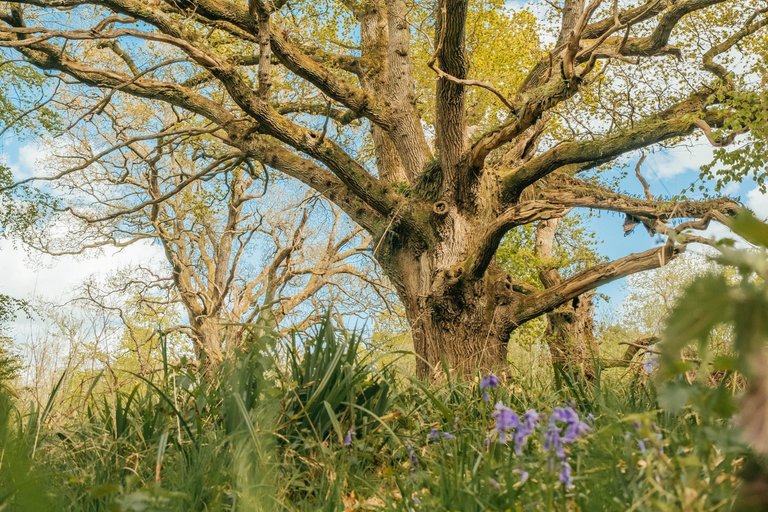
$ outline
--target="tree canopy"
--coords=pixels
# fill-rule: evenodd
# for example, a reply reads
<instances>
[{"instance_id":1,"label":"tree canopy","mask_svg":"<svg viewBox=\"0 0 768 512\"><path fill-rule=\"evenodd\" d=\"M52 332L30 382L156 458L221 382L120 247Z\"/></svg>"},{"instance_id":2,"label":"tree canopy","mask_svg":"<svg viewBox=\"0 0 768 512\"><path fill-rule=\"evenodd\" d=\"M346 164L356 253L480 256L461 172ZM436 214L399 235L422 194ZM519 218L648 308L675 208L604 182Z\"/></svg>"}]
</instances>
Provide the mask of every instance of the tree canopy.
<instances>
[{"instance_id":1,"label":"tree canopy","mask_svg":"<svg viewBox=\"0 0 768 512\"><path fill-rule=\"evenodd\" d=\"M669 147L700 137L718 149L711 173L740 179L763 170L763 157L758 156L765 132L764 55L760 50L768 14L759 0L566 0L532 5L540 15L496 1L439 0L435 2L396 0L283 1L279 0L30 0L0 3L0 43L7 61L42 74L43 104L62 116L61 131L90 136L114 124L110 117L137 101L146 108L145 122L121 125L113 144L103 144L73 166L45 175L46 180L65 178L71 169L90 170L145 144L158 156L177 151L215 163L223 154L246 163L248 173L266 167L296 179L342 209L370 238L369 250L395 288L410 323L420 374L427 374L444 357L450 366L464 372L502 364L511 332L524 323L565 306L578 309L578 297L612 280L665 265L693 242L707 241L695 232L742 208L728 197L655 197L642 175L640 162L635 173L644 194L628 194L610 178L612 164L645 150ZM529 285L497 264L495 256L505 234L534 224L541 232L541 255L552 254L545 237L576 207L624 214L626 231L639 224L665 239L661 245L611 261L593 261L577 272L539 271L542 286ZM134 207L151 211L161 199L138 198ZM220 167L184 180L177 193ZM153 165L148 152L136 165ZM115 182L129 176L114 169ZM88 206L76 213L88 217Z\"/></svg>"}]
</instances>

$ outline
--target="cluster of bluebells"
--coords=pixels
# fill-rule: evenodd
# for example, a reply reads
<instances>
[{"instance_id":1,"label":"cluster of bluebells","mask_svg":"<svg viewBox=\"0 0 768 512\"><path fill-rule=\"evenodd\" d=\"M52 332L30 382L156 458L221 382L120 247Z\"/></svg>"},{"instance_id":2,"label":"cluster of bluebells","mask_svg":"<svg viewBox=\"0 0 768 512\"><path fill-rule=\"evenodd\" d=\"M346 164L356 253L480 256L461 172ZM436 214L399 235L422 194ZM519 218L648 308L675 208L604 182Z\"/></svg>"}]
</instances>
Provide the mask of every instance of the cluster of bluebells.
<instances>
[{"instance_id":1,"label":"cluster of bluebells","mask_svg":"<svg viewBox=\"0 0 768 512\"><path fill-rule=\"evenodd\" d=\"M454 435L448 432L442 431L434 427L433 427L427 435L427 442L437 442L443 439L455 439Z\"/></svg>"},{"instance_id":2,"label":"cluster of bluebells","mask_svg":"<svg viewBox=\"0 0 768 512\"><path fill-rule=\"evenodd\" d=\"M588 424L581 420L577 412L572 407L557 407L551 414L543 432L543 449L550 454L550 466L554 471L556 462L559 469L559 480L567 488L571 488L573 484L571 467L568 461L566 447L574 443L585 436L591 430ZM528 410L521 416L499 401L495 406L492 414L495 421L494 430L500 443L507 444L511 439L516 454L521 455L529 439L536 431L539 424L540 414L534 410ZM499 385L499 381L492 373L481 380L480 388L484 391L483 400L488 400L487 389L493 389ZM528 479L528 474L520 468L523 481ZM489 434L486 438L486 448L490 448L491 438Z\"/></svg>"},{"instance_id":3,"label":"cluster of bluebells","mask_svg":"<svg viewBox=\"0 0 768 512\"><path fill-rule=\"evenodd\" d=\"M521 454L523 449L529 438L535 430L538 423L539 415L535 410L529 410L520 417L508 407L499 401L494 408L493 416L495 420L495 425L494 429L498 435L501 443L507 443L507 437L511 435L516 453Z\"/></svg>"},{"instance_id":4,"label":"cluster of bluebells","mask_svg":"<svg viewBox=\"0 0 768 512\"><path fill-rule=\"evenodd\" d=\"M547 429L544 435L544 449L548 451L556 457L560 464L559 478L562 484L567 488L573 487L572 481L571 468L567 458L565 447L581 438L589 432L590 428L588 424L580 420L578 414L570 407L564 407L562 408L555 408L550 417ZM555 459L550 459L553 464Z\"/></svg>"}]
</instances>

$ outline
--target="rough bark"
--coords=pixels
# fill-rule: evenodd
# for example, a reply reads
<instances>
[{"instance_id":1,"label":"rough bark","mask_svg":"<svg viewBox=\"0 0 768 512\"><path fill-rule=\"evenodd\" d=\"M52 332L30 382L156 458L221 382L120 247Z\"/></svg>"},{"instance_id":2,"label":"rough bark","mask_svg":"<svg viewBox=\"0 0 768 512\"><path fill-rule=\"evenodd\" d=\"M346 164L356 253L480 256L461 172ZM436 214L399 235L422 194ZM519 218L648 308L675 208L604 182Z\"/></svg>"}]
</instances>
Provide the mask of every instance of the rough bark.
<instances>
[{"instance_id":1,"label":"rough bark","mask_svg":"<svg viewBox=\"0 0 768 512\"><path fill-rule=\"evenodd\" d=\"M594 292L587 292L555 310L547 314L547 327L545 335L550 348L550 352L553 366L577 378L593 379L600 356L599 348L594 335L593 302Z\"/></svg>"},{"instance_id":2,"label":"rough bark","mask_svg":"<svg viewBox=\"0 0 768 512\"><path fill-rule=\"evenodd\" d=\"M599 356L599 347L596 342L594 334L593 304L594 292L589 291L563 304L554 310L546 313L547 326L544 337L549 346L553 366L573 376L591 379L595 376L595 363ZM551 288L561 283L563 279L557 268L550 264L554 256L555 237L561 219L551 219L539 223L536 231L535 252L540 260L541 267L538 277L545 288Z\"/></svg>"}]
</instances>

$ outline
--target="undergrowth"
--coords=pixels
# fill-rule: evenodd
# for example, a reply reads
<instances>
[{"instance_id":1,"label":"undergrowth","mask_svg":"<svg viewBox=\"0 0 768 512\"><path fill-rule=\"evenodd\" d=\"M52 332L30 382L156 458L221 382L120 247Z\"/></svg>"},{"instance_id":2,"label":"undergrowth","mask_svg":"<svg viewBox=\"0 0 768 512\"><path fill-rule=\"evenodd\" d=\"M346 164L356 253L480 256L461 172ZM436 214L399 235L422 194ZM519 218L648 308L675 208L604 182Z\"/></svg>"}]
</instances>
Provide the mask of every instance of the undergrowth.
<instances>
[{"instance_id":1,"label":"undergrowth","mask_svg":"<svg viewBox=\"0 0 768 512\"><path fill-rule=\"evenodd\" d=\"M363 345L360 336L341 332L326 322L319 330L284 340L254 329L247 351L240 352L219 370L204 376L183 361L169 362L161 342L156 372L148 375L110 371L93 375L80 397L63 396L61 379L43 408L30 408L14 398L9 390L0 386L0 511L253 511L422 510L426 511L535 510L728 510L732 504L745 451L728 421L687 407L673 414L660 409L653 381L643 369L630 369L619 375L598 374L594 381L585 382L562 375L556 380L531 371L511 370L509 375L462 381L450 377L436 383L426 383L400 372L390 356L386 364Z\"/></svg>"}]
</instances>

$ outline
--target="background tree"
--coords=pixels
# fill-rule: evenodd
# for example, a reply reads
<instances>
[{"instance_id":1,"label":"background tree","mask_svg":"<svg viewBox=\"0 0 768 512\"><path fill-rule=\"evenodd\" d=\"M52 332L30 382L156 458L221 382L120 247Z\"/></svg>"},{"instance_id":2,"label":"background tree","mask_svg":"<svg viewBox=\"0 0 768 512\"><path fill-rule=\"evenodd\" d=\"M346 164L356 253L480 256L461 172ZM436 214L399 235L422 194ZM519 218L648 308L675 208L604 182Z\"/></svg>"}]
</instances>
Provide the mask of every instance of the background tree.
<instances>
[{"instance_id":1,"label":"background tree","mask_svg":"<svg viewBox=\"0 0 768 512\"><path fill-rule=\"evenodd\" d=\"M510 76L512 94L472 72L467 36L471 11L467 0L440 0L422 21L410 16L421 11L403 0L328 3L209 0L164 1L116 0L31 0L0 3L0 44L16 57L52 75L55 83L79 93L78 103L95 117L105 105L127 95L192 114L221 141L254 160L297 179L329 198L371 235L374 256L395 287L409 320L422 376L444 356L452 367L464 372L502 364L511 331L609 281L666 264L698 237L689 233L740 208L733 200L638 197L626 194L602 177L608 163L642 148L674 144L699 131L714 145L725 145L750 129L748 123L728 124L735 110L753 113L762 93L748 74L738 77L727 68L736 53L742 63L761 58L738 45L758 36L768 22L762 3L756 0L652 0L640 3L569 0L548 7L559 20L556 26L536 29L547 50L518 59L510 68L530 66L519 84ZM563 217L572 207L617 211L667 238L662 246L593 266L543 290L527 290L494 263L494 255L505 233L524 225ZM480 88L503 106L477 131L469 129L468 92ZM429 117L419 109L414 70L426 67L435 73L434 108ZM411 48L416 20L435 40L425 62ZM161 137L151 126L131 127L148 140ZM516 27L521 18L504 14L499 20ZM104 51L115 54L107 66Z\"/></svg>"},{"instance_id":2,"label":"background tree","mask_svg":"<svg viewBox=\"0 0 768 512\"><path fill-rule=\"evenodd\" d=\"M183 331L194 341L196 357L216 366L244 341L245 325L260 317L283 329L304 329L322 319L331 302L339 313L349 315L371 310L390 294L365 254L371 242L362 229L346 222L339 210L318 198L316 194L293 188L265 167L256 169L243 153L224 146L205 129L194 127L194 118L177 114L168 108L151 110L139 102L122 101L119 107L105 104L98 122L84 122L54 149L63 156L46 160L51 197L67 197L65 209L56 202L36 203L49 208L44 220L21 232L23 240L34 249L53 255L77 254L107 246L124 247L143 241L157 241L163 249L164 263L147 262L120 270L108 280L86 282L80 293L81 300L118 314L137 348L149 341L136 339L127 318L132 307L154 311L155 316L179 317L175 323L164 322L164 333ZM151 141L125 135L131 126L159 126L161 135ZM270 205L265 195L281 195L283 204ZM173 313L173 304L181 305L183 315ZM356 293L347 293L351 283L355 283Z\"/></svg>"}]
</instances>

